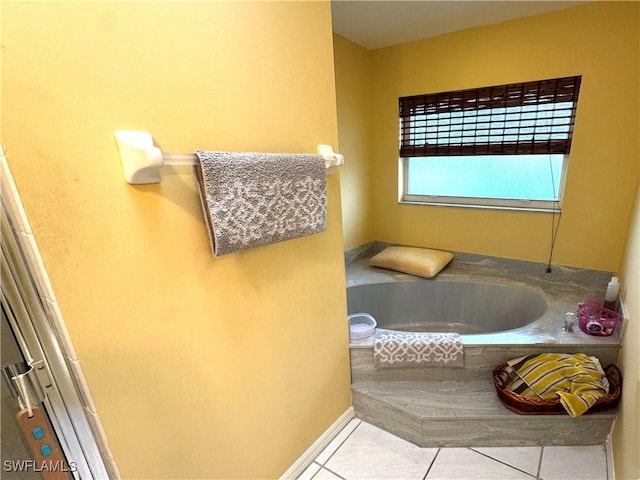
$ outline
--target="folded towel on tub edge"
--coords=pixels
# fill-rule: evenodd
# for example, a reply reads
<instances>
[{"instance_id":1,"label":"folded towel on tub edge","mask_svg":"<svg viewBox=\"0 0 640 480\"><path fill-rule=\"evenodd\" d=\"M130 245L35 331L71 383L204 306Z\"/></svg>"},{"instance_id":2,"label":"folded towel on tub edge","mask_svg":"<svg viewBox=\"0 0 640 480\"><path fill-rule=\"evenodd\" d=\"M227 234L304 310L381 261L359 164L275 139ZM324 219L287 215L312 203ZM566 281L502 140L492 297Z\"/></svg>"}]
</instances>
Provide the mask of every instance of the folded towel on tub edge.
<instances>
[{"instance_id":1,"label":"folded towel on tub edge","mask_svg":"<svg viewBox=\"0 0 640 480\"><path fill-rule=\"evenodd\" d=\"M374 364L376 368L421 367L432 367L437 366L460 367L464 366L464 354L462 341L460 335L456 333L428 332L406 332L382 329L377 329L374 338Z\"/></svg>"}]
</instances>

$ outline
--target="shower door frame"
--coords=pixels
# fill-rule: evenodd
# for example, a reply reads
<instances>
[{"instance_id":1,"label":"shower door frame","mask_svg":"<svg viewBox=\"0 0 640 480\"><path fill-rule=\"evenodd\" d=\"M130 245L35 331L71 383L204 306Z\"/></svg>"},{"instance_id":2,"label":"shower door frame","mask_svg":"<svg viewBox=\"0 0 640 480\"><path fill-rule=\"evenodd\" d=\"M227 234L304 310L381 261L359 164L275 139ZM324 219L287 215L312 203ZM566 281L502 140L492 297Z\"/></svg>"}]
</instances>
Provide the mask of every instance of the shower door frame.
<instances>
[{"instance_id":1,"label":"shower door frame","mask_svg":"<svg viewBox=\"0 0 640 480\"><path fill-rule=\"evenodd\" d=\"M119 475L82 373L41 257L3 151L0 145L0 169L2 202L2 273L1 298L6 307L9 323L26 362L34 366L40 384L45 393L44 405L67 460L72 467L72 473L75 479L118 479Z\"/></svg>"}]
</instances>

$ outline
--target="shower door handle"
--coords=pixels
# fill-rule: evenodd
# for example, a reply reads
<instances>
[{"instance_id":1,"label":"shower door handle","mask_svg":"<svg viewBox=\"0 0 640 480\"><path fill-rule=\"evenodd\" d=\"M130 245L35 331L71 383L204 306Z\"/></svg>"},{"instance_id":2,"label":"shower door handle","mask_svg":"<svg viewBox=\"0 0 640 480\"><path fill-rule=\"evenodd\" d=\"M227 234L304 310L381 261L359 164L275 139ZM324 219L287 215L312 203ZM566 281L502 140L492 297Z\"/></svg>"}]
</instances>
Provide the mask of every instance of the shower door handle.
<instances>
[{"instance_id":1,"label":"shower door handle","mask_svg":"<svg viewBox=\"0 0 640 480\"><path fill-rule=\"evenodd\" d=\"M32 452L34 458L34 462L32 466L34 471L39 472L43 480L68 480L72 478L69 472L71 471L60 448L57 438L53 435L48 426L44 411L40 407L34 406L31 409L31 416L26 408L19 411L16 417L19 426Z\"/></svg>"},{"instance_id":2,"label":"shower door handle","mask_svg":"<svg viewBox=\"0 0 640 480\"><path fill-rule=\"evenodd\" d=\"M23 362L19 362L2 367L2 373L6 381L12 396L18 400L20 409L16 416L17 423L32 454L33 460L23 461L9 466L21 471L33 471L40 474L43 480L67 480L71 479L69 466L62 451L57 438L51 431L46 413L40 405L43 401L45 395L41 387L33 365Z\"/></svg>"}]
</instances>

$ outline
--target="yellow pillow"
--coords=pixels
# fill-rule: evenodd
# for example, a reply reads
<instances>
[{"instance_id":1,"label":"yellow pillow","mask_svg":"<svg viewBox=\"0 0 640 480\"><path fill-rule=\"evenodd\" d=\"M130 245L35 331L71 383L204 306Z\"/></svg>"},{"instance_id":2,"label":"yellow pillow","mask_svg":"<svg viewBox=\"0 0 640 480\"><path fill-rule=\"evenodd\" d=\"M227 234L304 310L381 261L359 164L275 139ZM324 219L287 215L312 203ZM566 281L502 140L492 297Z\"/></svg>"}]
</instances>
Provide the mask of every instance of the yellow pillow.
<instances>
[{"instance_id":1,"label":"yellow pillow","mask_svg":"<svg viewBox=\"0 0 640 480\"><path fill-rule=\"evenodd\" d=\"M444 251L413 247L391 246L384 249L383 251L371 258L370 265L372 266L394 270L414 275L431 278L440 272L454 257L452 253Z\"/></svg>"}]
</instances>

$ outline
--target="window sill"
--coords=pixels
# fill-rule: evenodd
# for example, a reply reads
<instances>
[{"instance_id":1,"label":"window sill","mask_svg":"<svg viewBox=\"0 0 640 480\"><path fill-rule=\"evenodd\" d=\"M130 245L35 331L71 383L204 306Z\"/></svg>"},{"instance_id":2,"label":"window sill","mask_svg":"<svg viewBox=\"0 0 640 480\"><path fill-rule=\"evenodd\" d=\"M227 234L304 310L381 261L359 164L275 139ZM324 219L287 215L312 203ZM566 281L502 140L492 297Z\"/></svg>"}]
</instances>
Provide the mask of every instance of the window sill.
<instances>
[{"instance_id":1,"label":"window sill","mask_svg":"<svg viewBox=\"0 0 640 480\"><path fill-rule=\"evenodd\" d=\"M510 201L508 205L504 200L457 198L453 197L445 199L442 197L432 197L435 199L417 198L406 198L398 200L398 204L428 206L453 207L478 209L515 211L545 213L561 213L561 208L554 202L526 201Z\"/></svg>"}]
</instances>

